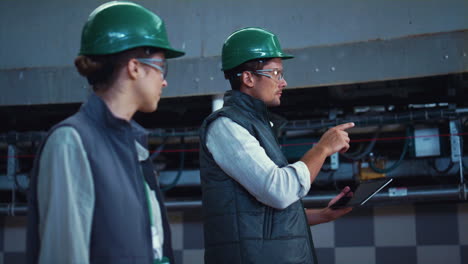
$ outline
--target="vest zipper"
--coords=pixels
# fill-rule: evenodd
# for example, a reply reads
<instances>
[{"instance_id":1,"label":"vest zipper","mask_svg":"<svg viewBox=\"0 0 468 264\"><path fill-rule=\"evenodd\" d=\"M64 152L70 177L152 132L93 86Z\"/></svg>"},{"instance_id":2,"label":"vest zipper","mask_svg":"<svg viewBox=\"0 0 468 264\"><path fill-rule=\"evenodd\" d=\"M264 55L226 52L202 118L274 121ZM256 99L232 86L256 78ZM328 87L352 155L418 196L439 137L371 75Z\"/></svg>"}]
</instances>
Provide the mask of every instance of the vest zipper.
<instances>
[{"instance_id":1,"label":"vest zipper","mask_svg":"<svg viewBox=\"0 0 468 264\"><path fill-rule=\"evenodd\" d=\"M316 257L315 247L313 243L313 240L310 228L311 227L307 225L307 231L308 237L307 242L310 248L310 251L312 255L313 263L318 263L317 256ZM305 212L303 203L302 198L300 201L303 209L302 209L306 223L307 223L308 223L306 212Z\"/></svg>"},{"instance_id":2,"label":"vest zipper","mask_svg":"<svg viewBox=\"0 0 468 264\"><path fill-rule=\"evenodd\" d=\"M137 180L135 180L137 188L139 191L138 195L140 196L139 199L142 203L142 207L144 211L145 217L144 218L146 219L144 223L145 226L148 231L146 236L148 244L150 245L149 254L150 260L152 264L154 261L153 257L152 234L152 225L150 221L152 216L150 212L150 207L151 205L147 196L146 196L145 178L142 170L142 166L139 160L138 153L136 149L135 142L136 140L131 133L126 132L126 137L129 141L130 146L133 153L134 159L136 162L136 177L131 177Z\"/></svg>"},{"instance_id":3,"label":"vest zipper","mask_svg":"<svg viewBox=\"0 0 468 264\"><path fill-rule=\"evenodd\" d=\"M265 210L264 223L264 239L268 239L271 238L272 220L272 208L268 207L267 206Z\"/></svg>"}]
</instances>

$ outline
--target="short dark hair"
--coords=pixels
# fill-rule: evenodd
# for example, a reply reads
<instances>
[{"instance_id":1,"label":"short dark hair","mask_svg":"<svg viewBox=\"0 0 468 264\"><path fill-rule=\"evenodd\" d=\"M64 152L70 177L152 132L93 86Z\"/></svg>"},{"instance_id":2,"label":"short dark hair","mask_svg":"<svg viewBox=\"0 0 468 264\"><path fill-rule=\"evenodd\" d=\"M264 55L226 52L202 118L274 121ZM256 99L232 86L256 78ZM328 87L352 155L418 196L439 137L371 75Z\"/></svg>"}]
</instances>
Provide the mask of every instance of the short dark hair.
<instances>
[{"instance_id":1,"label":"short dark hair","mask_svg":"<svg viewBox=\"0 0 468 264\"><path fill-rule=\"evenodd\" d=\"M231 87L232 90L239 90L241 86L242 82L241 76L237 75L245 71L250 71L255 72L253 71L261 70L266 63L272 59L273 58L268 58L266 59L256 59L248 61L232 69L231 69L224 71L225 79L229 80Z\"/></svg>"},{"instance_id":2,"label":"short dark hair","mask_svg":"<svg viewBox=\"0 0 468 264\"><path fill-rule=\"evenodd\" d=\"M116 79L118 73L128 62L131 58L147 58L155 53L163 51L162 49L150 47L139 47L112 54L104 55L80 55L75 60L75 66L81 75L87 78L89 84L92 85L94 91L104 91L110 88Z\"/></svg>"}]
</instances>

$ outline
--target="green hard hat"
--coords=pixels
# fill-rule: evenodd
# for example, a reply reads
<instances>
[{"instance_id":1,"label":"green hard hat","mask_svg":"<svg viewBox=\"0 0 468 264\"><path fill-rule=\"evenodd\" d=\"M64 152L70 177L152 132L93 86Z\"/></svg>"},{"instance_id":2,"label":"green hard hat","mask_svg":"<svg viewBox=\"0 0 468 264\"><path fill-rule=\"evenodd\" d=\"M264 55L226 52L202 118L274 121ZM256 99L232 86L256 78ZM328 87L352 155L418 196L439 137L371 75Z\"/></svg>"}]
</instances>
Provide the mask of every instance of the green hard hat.
<instances>
[{"instance_id":1,"label":"green hard hat","mask_svg":"<svg viewBox=\"0 0 468 264\"><path fill-rule=\"evenodd\" d=\"M80 55L102 55L111 54L138 47L146 46L164 49L166 58L173 58L182 56L186 53L172 48L168 40L164 22L161 18L147 9L137 4L131 2L113 1L101 5L92 12L83 28L81 42Z\"/></svg>"},{"instance_id":2,"label":"green hard hat","mask_svg":"<svg viewBox=\"0 0 468 264\"><path fill-rule=\"evenodd\" d=\"M290 59L294 57L293 55L283 53L279 42L276 35L262 28L248 27L239 30L231 34L224 43L222 50L222 70L225 71L236 67L250 60L265 58L275 58Z\"/></svg>"}]
</instances>

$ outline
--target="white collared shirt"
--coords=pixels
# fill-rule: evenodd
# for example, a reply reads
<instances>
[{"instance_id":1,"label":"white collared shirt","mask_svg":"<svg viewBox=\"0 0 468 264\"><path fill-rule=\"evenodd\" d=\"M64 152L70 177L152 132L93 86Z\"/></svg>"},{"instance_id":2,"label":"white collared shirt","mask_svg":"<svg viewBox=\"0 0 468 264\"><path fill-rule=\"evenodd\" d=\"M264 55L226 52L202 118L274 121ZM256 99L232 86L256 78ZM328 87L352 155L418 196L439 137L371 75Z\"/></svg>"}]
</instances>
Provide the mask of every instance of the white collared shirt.
<instances>
[{"instance_id":1,"label":"white collared shirt","mask_svg":"<svg viewBox=\"0 0 468 264\"><path fill-rule=\"evenodd\" d=\"M310 173L305 163L299 161L281 168L276 165L267 155L263 147L261 147L259 141L244 128L227 117L219 117L209 125L207 132L207 140L206 145L216 162L224 172L238 182L252 195L260 202L271 207L279 209L283 209L305 196L310 191Z\"/></svg>"},{"instance_id":2,"label":"white collared shirt","mask_svg":"<svg viewBox=\"0 0 468 264\"><path fill-rule=\"evenodd\" d=\"M89 249L95 198L95 187L89 161L80 136L73 127L60 127L49 136L41 154L37 190L37 194L39 213L39 234L41 245L39 256L39 264L62 263L78 263L89 264ZM152 231L154 257L157 259L162 257L164 237L159 205L154 192L150 191L150 202L152 210L153 226ZM139 161L145 160L149 155L148 150L135 141ZM149 188L145 181L145 188Z\"/></svg>"}]
</instances>

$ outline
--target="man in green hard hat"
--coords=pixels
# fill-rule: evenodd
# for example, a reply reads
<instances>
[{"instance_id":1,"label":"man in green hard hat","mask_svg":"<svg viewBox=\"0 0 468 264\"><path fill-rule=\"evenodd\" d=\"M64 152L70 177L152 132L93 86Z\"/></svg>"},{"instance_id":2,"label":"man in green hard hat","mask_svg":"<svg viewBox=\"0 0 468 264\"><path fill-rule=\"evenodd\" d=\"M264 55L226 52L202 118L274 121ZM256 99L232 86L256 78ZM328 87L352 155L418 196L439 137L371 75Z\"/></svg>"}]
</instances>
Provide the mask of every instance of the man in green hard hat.
<instances>
[{"instance_id":1,"label":"man in green hard hat","mask_svg":"<svg viewBox=\"0 0 468 264\"><path fill-rule=\"evenodd\" d=\"M280 106L283 89L287 86L282 61L294 57L283 52L276 36L272 33L260 28L249 27L239 30L231 34L224 43L222 54L222 70L233 88L224 95L224 106L205 119L200 131L201 144L200 163L203 198L204 222L205 264L226 263L295 263L300 264L317 263L309 226L333 220L349 212L350 208L333 210L329 208L304 210L301 199L309 192L310 186L316 177L326 158L336 152L348 151L350 138L345 130L354 126L353 123L342 124L327 131L316 145L312 148L296 163L289 164L281 150L276 137L278 130L284 121L276 118L268 112L268 107ZM350 191L347 186L340 194L330 201L329 206Z\"/></svg>"},{"instance_id":2,"label":"man in green hard hat","mask_svg":"<svg viewBox=\"0 0 468 264\"><path fill-rule=\"evenodd\" d=\"M79 73L87 79L94 91L77 113L53 127L48 134L38 153L32 173L30 185L27 248L27 263L53 264L57 263L136 263L140 264L174 263L169 226L164 205L147 147L147 132L131 118L137 111L152 112L157 109L163 87L167 86L167 59L182 56L184 52L172 48L168 40L164 23L156 14L135 3L119 1L104 3L92 12L83 28L79 55L75 60L75 65Z\"/></svg>"}]
</instances>

